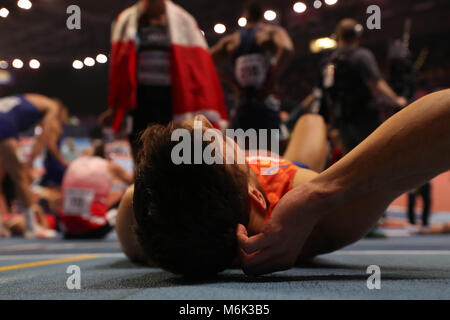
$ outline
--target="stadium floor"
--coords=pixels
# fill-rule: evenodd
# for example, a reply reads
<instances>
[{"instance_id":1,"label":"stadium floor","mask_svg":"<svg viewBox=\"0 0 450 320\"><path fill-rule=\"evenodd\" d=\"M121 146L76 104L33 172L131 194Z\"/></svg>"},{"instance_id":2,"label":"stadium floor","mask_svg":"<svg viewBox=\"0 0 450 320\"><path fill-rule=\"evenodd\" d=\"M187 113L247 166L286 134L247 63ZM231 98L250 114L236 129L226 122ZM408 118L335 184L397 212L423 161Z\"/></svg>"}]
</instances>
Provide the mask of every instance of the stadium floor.
<instances>
[{"instance_id":1,"label":"stadium floor","mask_svg":"<svg viewBox=\"0 0 450 320\"><path fill-rule=\"evenodd\" d=\"M428 236L394 237L386 239L365 239L340 251L317 258L309 265L257 278L248 278L239 270L229 270L220 275L218 279L202 282L187 281L156 268L143 267L129 262L120 251L115 234L111 234L108 238L102 241L81 241L45 240L33 241L16 238L0 241L0 299L94 299L217 300L339 299L450 299L450 236ZM367 280L370 275L366 272L368 265L378 265L381 269L381 290L371 290L367 289ZM78 265L81 270L81 290L69 290L66 285L67 279L71 275L66 272L69 265Z\"/></svg>"}]
</instances>

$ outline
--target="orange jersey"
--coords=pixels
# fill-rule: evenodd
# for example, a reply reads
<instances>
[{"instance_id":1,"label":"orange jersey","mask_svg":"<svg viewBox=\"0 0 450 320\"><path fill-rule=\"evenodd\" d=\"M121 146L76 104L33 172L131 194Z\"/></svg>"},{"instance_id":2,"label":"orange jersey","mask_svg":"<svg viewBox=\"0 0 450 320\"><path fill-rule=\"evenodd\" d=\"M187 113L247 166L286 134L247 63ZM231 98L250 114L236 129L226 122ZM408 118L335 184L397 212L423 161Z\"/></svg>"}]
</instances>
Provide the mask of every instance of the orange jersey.
<instances>
[{"instance_id":1,"label":"orange jersey","mask_svg":"<svg viewBox=\"0 0 450 320\"><path fill-rule=\"evenodd\" d=\"M293 188L294 178L300 167L285 159L268 156L269 157L248 157L247 160L249 167L254 171L263 190L269 202L269 206L265 217L266 221L270 216L273 210L282 197Z\"/></svg>"}]
</instances>

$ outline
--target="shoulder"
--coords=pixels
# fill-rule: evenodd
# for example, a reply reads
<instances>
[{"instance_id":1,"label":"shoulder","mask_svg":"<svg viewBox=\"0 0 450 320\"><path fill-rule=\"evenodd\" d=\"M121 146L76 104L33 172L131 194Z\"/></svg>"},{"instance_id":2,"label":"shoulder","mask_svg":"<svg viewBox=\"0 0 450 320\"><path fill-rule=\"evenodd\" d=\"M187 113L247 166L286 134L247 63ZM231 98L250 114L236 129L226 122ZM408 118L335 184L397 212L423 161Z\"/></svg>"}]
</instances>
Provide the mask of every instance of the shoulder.
<instances>
[{"instance_id":1,"label":"shoulder","mask_svg":"<svg viewBox=\"0 0 450 320\"><path fill-rule=\"evenodd\" d=\"M138 7L137 5L133 5L133 6L127 8L122 11L117 15L115 21L113 22L117 22L121 21L126 20L137 13L138 9Z\"/></svg>"},{"instance_id":2,"label":"shoulder","mask_svg":"<svg viewBox=\"0 0 450 320\"><path fill-rule=\"evenodd\" d=\"M309 181L320 175L316 172L308 169L300 168L299 169L295 175L293 186L294 188Z\"/></svg>"},{"instance_id":3,"label":"shoulder","mask_svg":"<svg viewBox=\"0 0 450 320\"><path fill-rule=\"evenodd\" d=\"M356 49L354 53L354 57L355 57L362 60L375 59L375 57L373 53L369 50L368 49L363 47L360 47Z\"/></svg>"}]
</instances>

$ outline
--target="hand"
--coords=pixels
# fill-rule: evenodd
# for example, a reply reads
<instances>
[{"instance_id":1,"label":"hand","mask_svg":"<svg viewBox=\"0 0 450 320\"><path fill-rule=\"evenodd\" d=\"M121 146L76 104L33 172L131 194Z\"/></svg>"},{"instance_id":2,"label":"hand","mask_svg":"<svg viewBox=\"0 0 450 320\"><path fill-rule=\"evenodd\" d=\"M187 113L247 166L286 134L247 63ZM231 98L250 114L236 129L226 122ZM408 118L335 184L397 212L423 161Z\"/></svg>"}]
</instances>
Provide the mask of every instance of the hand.
<instances>
[{"instance_id":1,"label":"hand","mask_svg":"<svg viewBox=\"0 0 450 320\"><path fill-rule=\"evenodd\" d=\"M326 206L326 201L318 197L311 184L307 183L296 188L287 193L280 201L275 208L270 218L266 223L262 232L249 238L247 232L243 225L238 225L237 234L241 264L244 271L247 275L259 275L277 271L287 270L294 265L306 241L323 214L326 214L330 208Z\"/></svg>"},{"instance_id":2,"label":"hand","mask_svg":"<svg viewBox=\"0 0 450 320\"><path fill-rule=\"evenodd\" d=\"M396 99L396 103L402 108L404 107L408 104L408 100L404 97L399 97Z\"/></svg>"},{"instance_id":3,"label":"hand","mask_svg":"<svg viewBox=\"0 0 450 320\"><path fill-rule=\"evenodd\" d=\"M106 122L107 122L111 119L114 114L114 112L112 109L108 109L101 114L100 115L97 120L100 127L102 127L106 126Z\"/></svg>"}]
</instances>

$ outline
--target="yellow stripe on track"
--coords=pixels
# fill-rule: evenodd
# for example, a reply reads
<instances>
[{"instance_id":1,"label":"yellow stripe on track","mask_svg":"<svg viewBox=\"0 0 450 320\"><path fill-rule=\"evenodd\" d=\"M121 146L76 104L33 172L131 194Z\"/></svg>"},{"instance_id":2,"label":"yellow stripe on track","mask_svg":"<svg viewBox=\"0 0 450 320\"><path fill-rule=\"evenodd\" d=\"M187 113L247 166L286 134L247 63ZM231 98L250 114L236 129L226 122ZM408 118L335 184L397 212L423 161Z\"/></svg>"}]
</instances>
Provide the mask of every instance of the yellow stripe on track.
<instances>
[{"instance_id":1,"label":"yellow stripe on track","mask_svg":"<svg viewBox=\"0 0 450 320\"><path fill-rule=\"evenodd\" d=\"M12 270L29 268L50 265L63 263L83 260L94 259L99 257L102 255L96 254L91 254L89 255L84 255L65 258L34 262L28 263L9 266L0 267L0 272L4 271L8 271Z\"/></svg>"}]
</instances>

